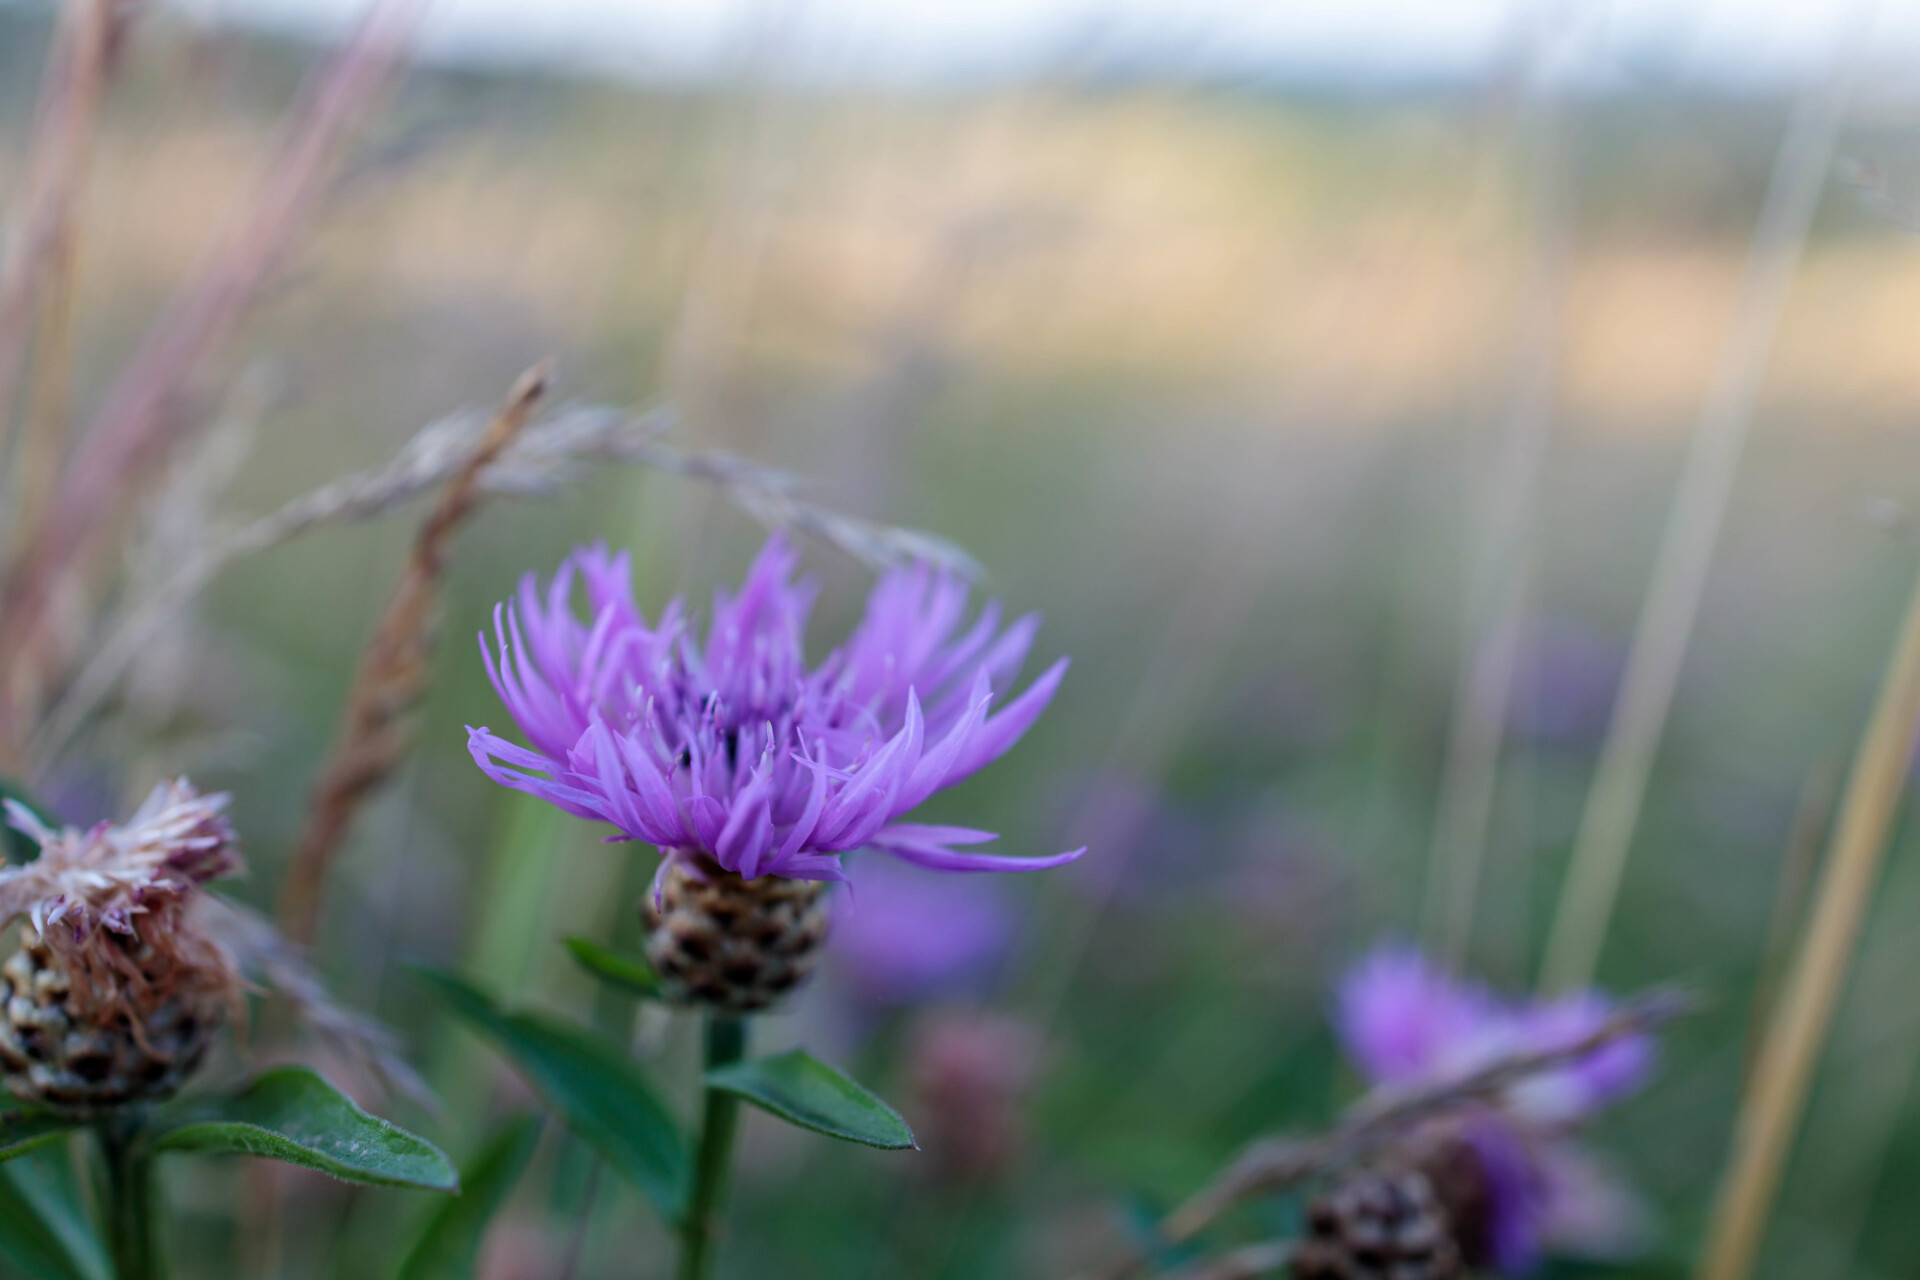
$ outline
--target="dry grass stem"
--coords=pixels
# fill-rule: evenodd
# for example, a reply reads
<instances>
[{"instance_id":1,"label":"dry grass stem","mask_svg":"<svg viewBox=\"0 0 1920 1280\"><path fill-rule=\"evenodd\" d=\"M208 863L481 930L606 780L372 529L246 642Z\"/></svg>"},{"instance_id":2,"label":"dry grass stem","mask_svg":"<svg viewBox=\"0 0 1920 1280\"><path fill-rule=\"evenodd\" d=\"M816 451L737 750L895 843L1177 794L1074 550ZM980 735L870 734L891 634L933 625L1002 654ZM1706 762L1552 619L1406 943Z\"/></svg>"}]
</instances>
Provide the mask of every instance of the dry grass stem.
<instances>
[{"instance_id":1,"label":"dry grass stem","mask_svg":"<svg viewBox=\"0 0 1920 1280\"><path fill-rule=\"evenodd\" d=\"M525 427L548 382L548 367L543 364L522 375L476 448L446 484L439 499L419 529L410 554L384 612L364 650L347 700L341 733L316 786L307 821L282 888L278 918L283 933L299 945L312 941L326 872L361 801L392 773L410 741L404 719L427 685L439 591L452 538L482 501L481 474Z\"/></svg>"},{"instance_id":2,"label":"dry grass stem","mask_svg":"<svg viewBox=\"0 0 1920 1280\"><path fill-rule=\"evenodd\" d=\"M1653 570L1546 948L1540 983L1549 992L1583 986L1593 978L1730 499L1744 445L1782 314L1826 180L1846 102L1851 58L1843 55L1830 83L1810 95L1799 107L1777 153L1734 319L1692 437Z\"/></svg>"},{"instance_id":3,"label":"dry grass stem","mask_svg":"<svg viewBox=\"0 0 1920 1280\"><path fill-rule=\"evenodd\" d=\"M1808 929L1764 1041L1740 1109L1734 1143L1697 1275L1701 1280L1744 1280L1751 1272L1847 974L1914 754L1916 726L1920 726L1920 581L1916 587L1850 775Z\"/></svg>"},{"instance_id":4,"label":"dry grass stem","mask_svg":"<svg viewBox=\"0 0 1920 1280\"><path fill-rule=\"evenodd\" d=\"M1531 183L1524 294L1517 318L1515 358L1504 427L1483 498L1486 504L1473 633L1458 674L1428 876L1425 926L1437 953L1452 965L1462 962L1471 939L1506 724L1525 625L1539 495L1551 437L1560 353L1568 228L1568 177L1555 104L1543 97L1529 114Z\"/></svg>"},{"instance_id":5,"label":"dry grass stem","mask_svg":"<svg viewBox=\"0 0 1920 1280\"><path fill-rule=\"evenodd\" d=\"M1623 1037L1643 1033L1694 1008L1695 1000L1675 990L1656 990L1623 1002L1609 1019L1586 1036L1550 1050L1514 1053L1455 1080L1406 1089L1379 1089L1365 1096L1328 1132L1310 1137L1277 1136L1256 1140L1207 1185L1160 1221L1155 1232L1158 1242L1171 1247L1193 1239L1232 1208L1250 1198L1286 1189L1370 1158L1422 1124L1460 1108L1492 1100L1522 1081L1587 1057ZM1136 1252L1098 1274L1106 1280L1123 1280L1138 1273L1145 1260Z\"/></svg>"},{"instance_id":6,"label":"dry grass stem","mask_svg":"<svg viewBox=\"0 0 1920 1280\"><path fill-rule=\"evenodd\" d=\"M14 221L0 273L0 422L12 422L15 395L44 293L54 295L56 311L68 305L66 280L72 264L76 217L90 157L94 127L118 29L131 19L131 7L114 0L81 0L64 8L44 76L29 146L21 210ZM58 442L30 429L20 447L13 487L16 532L38 513L33 509L49 486L59 459ZM64 325L55 325L54 344L64 346Z\"/></svg>"},{"instance_id":7,"label":"dry grass stem","mask_svg":"<svg viewBox=\"0 0 1920 1280\"><path fill-rule=\"evenodd\" d=\"M221 530L174 558L170 574L149 576L150 585L120 610L30 739L31 754L44 765L60 755L111 695L148 643L227 566L244 556L278 545L318 528L377 519L447 481L471 460L488 424L477 415L460 414L423 427L386 466L344 476L299 496L266 516ZM735 505L771 526L798 528L873 566L925 560L976 578L983 572L962 547L935 535L849 516L806 499L801 479L724 452L680 449L657 438L673 421L665 409L638 415L610 407L571 405L528 427L479 473L482 490L515 496L548 497L585 477L595 462L613 462L656 469L718 486Z\"/></svg>"},{"instance_id":8,"label":"dry grass stem","mask_svg":"<svg viewBox=\"0 0 1920 1280\"><path fill-rule=\"evenodd\" d=\"M29 530L9 569L0 605L0 752L16 746L22 730L19 702L31 698L40 682L47 607L62 580L78 573L89 551L100 544L139 476L163 458L191 420L183 405L196 373L282 266L317 199L327 188L350 133L366 113L397 64L420 5L417 0L382 0L349 42L307 88L293 110L284 142L239 230L190 281L149 328L146 338L119 375L38 523Z\"/></svg>"},{"instance_id":9,"label":"dry grass stem","mask_svg":"<svg viewBox=\"0 0 1920 1280\"><path fill-rule=\"evenodd\" d=\"M1842 777L1842 759L1828 757L1811 769L1798 797L1765 937L1753 996L1747 1034L1747 1083L1776 1006L1788 964L1800 934L1810 890L1818 867Z\"/></svg>"}]
</instances>

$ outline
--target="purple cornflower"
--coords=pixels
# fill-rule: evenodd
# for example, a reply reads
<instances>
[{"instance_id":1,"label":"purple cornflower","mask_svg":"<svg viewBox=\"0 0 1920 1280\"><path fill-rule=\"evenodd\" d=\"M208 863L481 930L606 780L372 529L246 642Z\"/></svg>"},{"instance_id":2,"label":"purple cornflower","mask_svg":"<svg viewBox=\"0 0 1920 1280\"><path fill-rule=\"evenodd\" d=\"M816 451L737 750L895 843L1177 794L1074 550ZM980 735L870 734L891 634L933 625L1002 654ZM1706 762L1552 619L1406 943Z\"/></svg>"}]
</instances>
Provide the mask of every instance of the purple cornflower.
<instances>
[{"instance_id":1,"label":"purple cornflower","mask_svg":"<svg viewBox=\"0 0 1920 1280\"><path fill-rule=\"evenodd\" d=\"M1569 1140L1572 1127L1644 1083L1652 1068L1653 1044L1648 1035L1626 1036L1562 1067L1537 1074L1505 1091L1494 1104L1460 1117L1457 1135L1474 1154L1488 1193L1490 1219L1485 1225L1488 1260L1504 1274L1529 1271L1547 1247L1592 1254L1617 1252L1637 1231L1635 1202L1629 1192ZM1403 1087L1455 1080L1516 1053L1545 1052L1575 1043L1596 1031L1613 1012L1608 998L1594 991L1529 1002L1502 999L1484 986L1445 974L1413 948L1392 946L1373 951L1350 972L1339 989L1335 1023L1345 1051L1372 1085Z\"/></svg>"},{"instance_id":2,"label":"purple cornflower","mask_svg":"<svg viewBox=\"0 0 1920 1280\"><path fill-rule=\"evenodd\" d=\"M792 578L799 556L776 534L759 554L737 594L717 590L704 641L697 639L677 598L651 626L632 600L628 557L599 544L575 550L543 591L532 574L523 579L515 601L495 608L495 651L481 638L489 677L531 747L519 747L485 728L469 728L469 751L488 777L662 849L662 875L672 863L715 864L748 880L765 875L811 880L846 880L839 856L868 846L938 871L1008 871L1059 866L1085 850L1036 859L1009 859L955 849L993 840L990 831L896 822L941 788L956 784L1008 751L1045 709L1067 668L1064 658L991 715L995 690L1009 687L1031 645L1039 620L1030 614L1001 629L999 606L990 602L963 632L968 587L954 576L925 566L883 572L851 637L814 668L804 662L803 631L816 586ZM587 617L577 616L571 599L576 580L585 588Z\"/></svg>"}]
</instances>

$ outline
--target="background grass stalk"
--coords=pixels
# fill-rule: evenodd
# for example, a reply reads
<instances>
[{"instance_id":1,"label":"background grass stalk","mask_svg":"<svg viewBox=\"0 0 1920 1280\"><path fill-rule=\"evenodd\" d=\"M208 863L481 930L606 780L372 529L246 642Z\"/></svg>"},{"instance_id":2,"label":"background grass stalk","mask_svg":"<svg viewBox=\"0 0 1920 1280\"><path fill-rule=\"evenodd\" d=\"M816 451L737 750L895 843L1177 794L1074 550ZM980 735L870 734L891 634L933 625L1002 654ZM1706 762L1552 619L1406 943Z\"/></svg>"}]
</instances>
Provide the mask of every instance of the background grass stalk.
<instances>
[{"instance_id":1,"label":"background grass stalk","mask_svg":"<svg viewBox=\"0 0 1920 1280\"><path fill-rule=\"evenodd\" d=\"M1516 318L1516 351L1504 425L1482 498L1485 510L1468 641L1458 674L1428 872L1424 926L1428 941L1449 964L1460 965L1470 944L1516 667L1524 635L1540 492L1550 443L1561 350L1568 232L1569 176L1557 104L1543 92L1527 114L1528 229L1522 297Z\"/></svg>"},{"instance_id":2,"label":"background grass stalk","mask_svg":"<svg viewBox=\"0 0 1920 1280\"><path fill-rule=\"evenodd\" d=\"M739 1099L735 1094L706 1086L692 1191L681 1224L682 1242L678 1280L706 1280L712 1273L716 1233L730 1172L733 1146L738 1123ZM708 1071L740 1061L746 1053L747 1025L743 1018L713 1012L706 1017L703 1063Z\"/></svg>"},{"instance_id":3,"label":"background grass stalk","mask_svg":"<svg viewBox=\"0 0 1920 1280\"><path fill-rule=\"evenodd\" d=\"M1810 924L1777 1013L1770 1023L1736 1126L1734 1145L1697 1275L1700 1280L1742 1280L1751 1273L1795 1133L1804 1112L1815 1066L1827 1036L1883 858L1892 822L1912 762L1916 725L1920 723L1920 585L1918 581L1851 774Z\"/></svg>"},{"instance_id":4,"label":"background grass stalk","mask_svg":"<svg viewBox=\"0 0 1920 1280\"><path fill-rule=\"evenodd\" d=\"M1549 992L1585 986L1595 971L1724 520L1763 378L1830 165L1846 102L1851 56L1842 54L1832 80L1801 103L1777 153L1732 327L1692 437L1650 580L1545 952L1540 985Z\"/></svg>"}]
</instances>

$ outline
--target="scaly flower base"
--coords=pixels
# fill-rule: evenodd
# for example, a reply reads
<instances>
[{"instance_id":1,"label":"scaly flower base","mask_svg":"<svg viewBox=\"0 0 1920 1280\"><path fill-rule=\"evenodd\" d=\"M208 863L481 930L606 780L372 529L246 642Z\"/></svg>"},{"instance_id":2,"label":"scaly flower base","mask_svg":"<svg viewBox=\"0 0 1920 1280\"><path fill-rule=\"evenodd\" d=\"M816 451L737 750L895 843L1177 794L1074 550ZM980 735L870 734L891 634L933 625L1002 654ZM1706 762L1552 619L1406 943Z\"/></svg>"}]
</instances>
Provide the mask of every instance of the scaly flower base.
<instances>
[{"instance_id":1,"label":"scaly flower base","mask_svg":"<svg viewBox=\"0 0 1920 1280\"><path fill-rule=\"evenodd\" d=\"M656 898L651 892L642 902L646 954L659 975L663 995L672 1002L738 1014L766 1009L798 986L817 964L829 927L823 882L762 876L750 881L712 865L697 870L678 860L667 869Z\"/></svg>"},{"instance_id":2,"label":"scaly flower base","mask_svg":"<svg viewBox=\"0 0 1920 1280\"><path fill-rule=\"evenodd\" d=\"M128 1103L169 1097L198 1065L228 1014L229 993L220 987L181 985L159 972L153 947L102 934L96 946L117 948L138 978L126 975L112 992L93 991L91 1001L80 1001L67 966L41 939L30 935L0 970L0 1000L4 1000L4 1016L0 1016L0 1077L11 1094L72 1116L99 1116Z\"/></svg>"}]
</instances>

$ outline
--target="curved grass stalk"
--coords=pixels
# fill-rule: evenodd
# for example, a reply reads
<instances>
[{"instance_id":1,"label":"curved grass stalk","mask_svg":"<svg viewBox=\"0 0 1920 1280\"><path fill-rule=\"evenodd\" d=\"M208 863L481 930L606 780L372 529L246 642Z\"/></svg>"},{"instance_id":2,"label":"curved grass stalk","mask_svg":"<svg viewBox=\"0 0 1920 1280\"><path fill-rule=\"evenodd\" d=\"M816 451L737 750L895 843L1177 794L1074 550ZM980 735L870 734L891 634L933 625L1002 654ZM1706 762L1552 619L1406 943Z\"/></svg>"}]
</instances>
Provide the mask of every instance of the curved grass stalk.
<instances>
[{"instance_id":1,"label":"curved grass stalk","mask_svg":"<svg viewBox=\"0 0 1920 1280\"><path fill-rule=\"evenodd\" d=\"M1752 1271L1792 1144L1805 1110L1815 1068L1829 1032L1884 855L1892 822L1914 755L1916 726L1920 724L1920 585L1918 581L1854 764L1809 926L1776 1013L1769 1026L1738 1116L1734 1144L1697 1274L1698 1280L1744 1280Z\"/></svg>"},{"instance_id":2,"label":"curved grass stalk","mask_svg":"<svg viewBox=\"0 0 1920 1280\"><path fill-rule=\"evenodd\" d=\"M1845 108L1851 59L1843 56L1839 75L1799 106L1776 158L1732 328L1691 440L1657 557L1546 948L1539 985L1550 992L1585 986L1593 977L1613 912L1628 855L1727 510L1766 366L1827 175Z\"/></svg>"}]
</instances>

